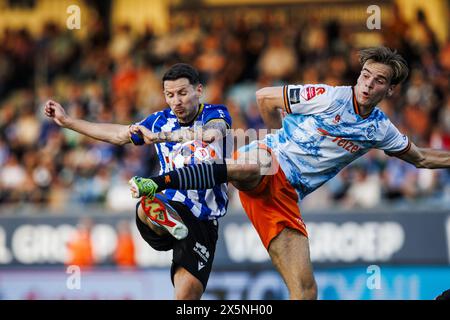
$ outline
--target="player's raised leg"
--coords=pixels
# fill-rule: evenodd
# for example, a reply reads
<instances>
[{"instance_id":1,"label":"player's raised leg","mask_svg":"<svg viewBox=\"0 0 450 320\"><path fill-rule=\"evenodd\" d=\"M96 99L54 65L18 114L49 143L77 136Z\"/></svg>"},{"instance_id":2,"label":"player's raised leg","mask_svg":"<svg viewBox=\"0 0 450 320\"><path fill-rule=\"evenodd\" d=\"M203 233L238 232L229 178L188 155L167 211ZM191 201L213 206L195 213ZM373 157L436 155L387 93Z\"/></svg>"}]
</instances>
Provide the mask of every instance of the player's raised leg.
<instances>
[{"instance_id":1,"label":"player's raised leg","mask_svg":"<svg viewBox=\"0 0 450 320\"><path fill-rule=\"evenodd\" d=\"M280 273L288 288L290 299L317 299L316 285L313 274L309 251L309 244L305 225L302 220L298 204L298 194L287 180L285 174L280 168L276 159L265 145L259 145L256 150L250 150L248 154L243 154L239 157L257 157L261 174L256 176L260 179L232 181L239 190L240 199L244 209L259 235L271 258L274 265Z\"/></svg>"},{"instance_id":2,"label":"player's raised leg","mask_svg":"<svg viewBox=\"0 0 450 320\"><path fill-rule=\"evenodd\" d=\"M227 179L240 191L252 190L258 186L264 176L273 174L277 171L276 162L272 161L272 156L266 147L261 147L255 143L252 145L246 146L244 150L238 152L236 159L227 162Z\"/></svg>"},{"instance_id":3,"label":"player's raised leg","mask_svg":"<svg viewBox=\"0 0 450 320\"><path fill-rule=\"evenodd\" d=\"M172 267L174 268L173 281L175 290L174 293L174 298L177 300L199 300L204 292L204 287L201 281L181 265L177 265ZM141 221L157 235L161 237L160 239L156 240L153 239L154 243L151 244L155 250L166 251L170 249L174 249L174 247L170 240L167 240L167 236L171 234L167 228L159 224L155 220L150 218L150 205L155 202L145 199L139 203L137 210L137 214L140 221ZM144 230L140 229L141 232L144 232L143 237L147 240L148 234ZM181 220L180 216L175 212L171 212L171 215L176 217ZM181 239L175 239L171 241L183 240ZM155 206L156 209L159 206ZM160 210L156 210L157 213Z\"/></svg>"},{"instance_id":4,"label":"player's raised leg","mask_svg":"<svg viewBox=\"0 0 450 320\"><path fill-rule=\"evenodd\" d=\"M226 164L206 163L202 163L177 169L159 176L149 178L133 177L129 182L132 196L136 198L144 195L151 199L155 196L155 194L166 189L189 190L199 190L208 189L222 183L231 181L239 190L250 190L257 186L261 180L263 176L275 174L278 169L277 163L273 161L270 152L254 143L252 147L248 148L243 152L238 152L238 158L233 160L228 160Z\"/></svg>"}]
</instances>

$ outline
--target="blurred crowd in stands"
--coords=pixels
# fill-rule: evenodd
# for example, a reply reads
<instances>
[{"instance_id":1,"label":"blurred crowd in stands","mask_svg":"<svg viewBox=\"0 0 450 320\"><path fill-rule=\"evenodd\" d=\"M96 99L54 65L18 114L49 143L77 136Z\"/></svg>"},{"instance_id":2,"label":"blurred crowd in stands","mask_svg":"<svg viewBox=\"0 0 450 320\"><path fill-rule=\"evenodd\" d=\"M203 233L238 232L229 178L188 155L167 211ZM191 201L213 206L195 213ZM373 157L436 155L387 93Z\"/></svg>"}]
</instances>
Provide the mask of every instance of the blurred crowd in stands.
<instances>
[{"instance_id":1,"label":"blurred crowd in stands","mask_svg":"<svg viewBox=\"0 0 450 320\"><path fill-rule=\"evenodd\" d=\"M93 24L86 39L77 39L72 31L51 23L45 25L40 36L34 37L26 30L6 29L0 37L0 213L2 206L28 204L53 208L57 212L71 205L97 204L112 210L125 210L135 207L126 182L134 175L148 176L158 172L159 167L153 147L115 146L100 142L60 128L43 116L42 105L49 97L60 102L71 116L93 121L132 124L165 107L161 78L167 67L177 62L192 63L199 71L206 88L203 102L227 104L233 118L233 128L264 128L256 106L255 91L264 86L292 83L325 83L331 85L354 85L360 70L353 29L336 21L322 23L317 20L299 21L294 19L274 20L269 10L258 23L249 23L242 19L231 22L221 18L204 20L194 15L187 16L183 23L172 23L171 32L156 36L149 26L144 34L134 34L129 26L114 27L110 37L100 22ZM398 87L395 95L380 105L400 130L419 146L450 149L450 39L440 45L423 12L418 12L416 21L408 25L395 10L393 18L379 32L385 45L398 50L409 61L410 75L405 84ZM320 209L328 207L371 208L387 202L400 205L421 202L450 204L450 176L448 170L419 170L412 166L375 149L353 164L315 193L306 198L302 208ZM241 208L237 195L232 189L232 208Z\"/></svg>"}]
</instances>

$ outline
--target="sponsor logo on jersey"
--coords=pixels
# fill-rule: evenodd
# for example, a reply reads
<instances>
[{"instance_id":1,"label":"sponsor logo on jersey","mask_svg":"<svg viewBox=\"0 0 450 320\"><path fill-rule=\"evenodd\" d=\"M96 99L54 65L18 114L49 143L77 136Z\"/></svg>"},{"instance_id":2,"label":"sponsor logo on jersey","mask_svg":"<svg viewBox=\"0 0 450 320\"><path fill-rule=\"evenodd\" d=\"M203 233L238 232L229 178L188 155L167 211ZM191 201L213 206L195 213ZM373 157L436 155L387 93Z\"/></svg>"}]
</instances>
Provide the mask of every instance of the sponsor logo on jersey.
<instances>
[{"instance_id":1,"label":"sponsor logo on jersey","mask_svg":"<svg viewBox=\"0 0 450 320\"><path fill-rule=\"evenodd\" d=\"M210 256L210 254L206 247L206 246L203 245L197 242L196 242L195 246L193 249L200 257L203 260L207 263ZM203 268L204 264L202 261L202 266ZM199 269L200 270L202 268L199 268ZM200 266L200 264L198 265Z\"/></svg>"},{"instance_id":2,"label":"sponsor logo on jersey","mask_svg":"<svg viewBox=\"0 0 450 320\"><path fill-rule=\"evenodd\" d=\"M354 153L360 150L360 146L356 145L354 142L338 137L334 138L331 142L335 142L338 146L351 153Z\"/></svg>"},{"instance_id":3,"label":"sponsor logo on jersey","mask_svg":"<svg viewBox=\"0 0 450 320\"><path fill-rule=\"evenodd\" d=\"M336 137L332 136L329 132L321 128L316 129L318 130L319 134L323 135L324 136L329 136L333 138L332 142L336 143L337 145L338 146L351 153L354 153L360 150L361 147L353 142L346 139L340 137Z\"/></svg>"},{"instance_id":4,"label":"sponsor logo on jersey","mask_svg":"<svg viewBox=\"0 0 450 320\"><path fill-rule=\"evenodd\" d=\"M326 91L324 87L317 87L311 86L303 89L301 93L302 98L306 101L308 101L319 95L323 94Z\"/></svg>"}]
</instances>

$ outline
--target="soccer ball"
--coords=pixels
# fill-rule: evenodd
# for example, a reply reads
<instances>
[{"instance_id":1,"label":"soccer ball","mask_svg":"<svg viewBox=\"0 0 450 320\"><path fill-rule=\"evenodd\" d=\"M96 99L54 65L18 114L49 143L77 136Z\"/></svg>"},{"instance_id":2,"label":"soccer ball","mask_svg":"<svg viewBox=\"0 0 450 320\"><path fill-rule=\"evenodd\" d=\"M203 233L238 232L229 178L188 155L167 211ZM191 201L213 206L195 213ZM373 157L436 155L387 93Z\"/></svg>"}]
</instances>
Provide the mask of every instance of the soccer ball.
<instances>
[{"instance_id":1,"label":"soccer ball","mask_svg":"<svg viewBox=\"0 0 450 320\"><path fill-rule=\"evenodd\" d=\"M184 143L173 151L172 158L172 164L174 168L180 168L189 165L196 164L202 162L213 160L217 159L217 153L215 149L212 145L199 140L193 140Z\"/></svg>"}]
</instances>

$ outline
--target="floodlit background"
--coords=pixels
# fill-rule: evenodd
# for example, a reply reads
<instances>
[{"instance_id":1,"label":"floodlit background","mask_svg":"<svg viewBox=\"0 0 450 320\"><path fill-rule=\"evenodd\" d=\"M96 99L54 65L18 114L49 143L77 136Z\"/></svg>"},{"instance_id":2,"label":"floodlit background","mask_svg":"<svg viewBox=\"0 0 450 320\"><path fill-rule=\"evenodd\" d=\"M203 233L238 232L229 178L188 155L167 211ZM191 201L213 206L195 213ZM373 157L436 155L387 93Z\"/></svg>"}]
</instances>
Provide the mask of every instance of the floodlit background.
<instances>
[{"instance_id":1,"label":"floodlit background","mask_svg":"<svg viewBox=\"0 0 450 320\"><path fill-rule=\"evenodd\" d=\"M408 61L411 71L408 80L398 88L395 95L380 105L395 124L419 146L450 149L450 0L321 1L269 0L101 0L97 1L19 0L0 0L0 299L172 299L169 271L171 253L156 252L140 238L134 223L134 203L126 182L134 175L149 176L159 171L153 147L114 146L99 142L58 127L44 117L41 106L49 98L59 101L72 116L92 121L131 124L165 107L160 79L167 67L177 62L191 63L199 70L206 90L203 102L226 103L233 117L233 128L264 128L255 103L255 91L264 86L292 83L326 83L332 85L354 85L360 69L356 55L359 48L384 44L399 51ZM310 233L311 253L321 299L432 299L450 286L450 170L421 170L378 151L372 151L304 200L301 209ZM220 234L213 271L203 299L287 299L287 291L242 209L236 191L230 188L229 212L220 222Z\"/></svg>"}]
</instances>

